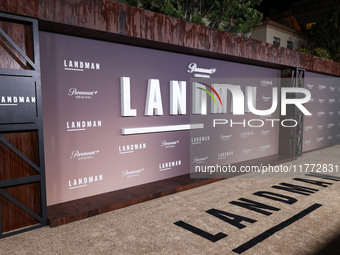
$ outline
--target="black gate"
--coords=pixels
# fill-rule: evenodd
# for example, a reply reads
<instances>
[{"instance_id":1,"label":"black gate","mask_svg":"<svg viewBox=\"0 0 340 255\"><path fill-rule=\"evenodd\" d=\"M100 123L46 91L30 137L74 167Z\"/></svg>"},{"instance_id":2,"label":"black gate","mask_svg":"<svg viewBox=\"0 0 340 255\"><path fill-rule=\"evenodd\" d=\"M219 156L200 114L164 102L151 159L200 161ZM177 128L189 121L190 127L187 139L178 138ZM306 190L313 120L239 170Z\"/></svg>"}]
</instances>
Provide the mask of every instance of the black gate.
<instances>
[{"instance_id":1,"label":"black gate","mask_svg":"<svg viewBox=\"0 0 340 255\"><path fill-rule=\"evenodd\" d=\"M46 202L45 171L44 157L41 94L40 65L38 29L38 24L37 20L0 13L0 141L0 238L41 227L47 224Z\"/></svg>"}]
</instances>

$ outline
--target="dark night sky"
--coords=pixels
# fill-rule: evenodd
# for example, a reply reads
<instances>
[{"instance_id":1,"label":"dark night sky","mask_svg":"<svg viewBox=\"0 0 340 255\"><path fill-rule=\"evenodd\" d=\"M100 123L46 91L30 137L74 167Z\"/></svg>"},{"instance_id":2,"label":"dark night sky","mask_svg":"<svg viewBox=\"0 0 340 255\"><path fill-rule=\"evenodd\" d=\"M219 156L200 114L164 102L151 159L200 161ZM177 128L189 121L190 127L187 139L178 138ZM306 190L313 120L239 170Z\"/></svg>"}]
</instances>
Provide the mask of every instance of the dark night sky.
<instances>
[{"instance_id":1,"label":"dark night sky","mask_svg":"<svg viewBox=\"0 0 340 255\"><path fill-rule=\"evenodd\" d=\"M294 16L300 25L301 29L304 29L307 23L316 22L323 16L327 14L330 9L334 8L335 5L340 5L340 0L283 0L279 1L267 0L263 0L263 1L258 9L264 14L264 18L268 18L270 19L286 25L289 25L287 21L288 18Z\"/></svg>"}]
</instances>

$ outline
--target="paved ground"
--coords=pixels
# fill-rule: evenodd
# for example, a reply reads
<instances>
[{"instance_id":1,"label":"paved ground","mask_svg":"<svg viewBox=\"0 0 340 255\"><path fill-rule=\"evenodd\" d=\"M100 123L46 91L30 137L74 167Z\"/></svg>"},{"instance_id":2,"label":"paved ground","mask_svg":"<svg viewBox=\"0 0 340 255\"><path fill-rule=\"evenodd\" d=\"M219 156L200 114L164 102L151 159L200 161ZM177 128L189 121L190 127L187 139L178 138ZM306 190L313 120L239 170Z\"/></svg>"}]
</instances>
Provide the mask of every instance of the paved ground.
<instances>
[{"instance_id":1,"label":"paved ground","mask_svg":"<svg viewBox=\"0 0 340 255\"><path fill-rule=\"evenodd\" d=\"M240 178L232 178L125 208L54 228L47 227L0 240L0 254L167 254L224 254L267 255L282 254L286 255L329 254L339 254L340 218L340 179L317 176L310 176L303 172L297 174L261 175L249 174ZM340 167L340 145L321 150L308 153L296 160L284 165L321 164L331 164ZM331 176L340 176L339 172L325 173Z\"/></svg>"}]
</instances>

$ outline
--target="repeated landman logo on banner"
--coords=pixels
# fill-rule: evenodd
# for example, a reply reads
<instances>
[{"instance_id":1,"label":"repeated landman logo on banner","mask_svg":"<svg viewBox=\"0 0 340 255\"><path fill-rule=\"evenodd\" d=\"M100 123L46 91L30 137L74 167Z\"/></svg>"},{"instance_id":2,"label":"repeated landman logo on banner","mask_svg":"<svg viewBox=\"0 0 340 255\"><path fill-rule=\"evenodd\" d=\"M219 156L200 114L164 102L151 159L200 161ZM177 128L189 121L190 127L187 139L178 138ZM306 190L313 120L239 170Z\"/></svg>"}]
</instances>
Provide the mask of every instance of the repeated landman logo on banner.
<instances>
[{"instance_id":1,"label":"repeated landman logo on banner","mask_svg":"<svg viewBox=\"0 0 340 255\"><path fill-rule=\"evenodd\" d=\"M305 88L281 88L281 74L280 70L176 53L44 32L40 32L41 44L44 93L44 124L47 168L51 169L47 175L47 181L62 191L57 194L48 190L49 204L53 204L110 191L190 173L190 164L231 163L277 154L279 149L277 139L280 127L291 127L297 124L289 115L287 108L296 107L305 117L320 118L332 117L333 121L305 125L314 127L306 133L316 135L308 140L312 146L315 142L319 146L339 140L339 134L334 131L338 126L337 104L340 92L334 84L316 82ZM106 176L102 181L70 191L69 184L85 183L78 179L98 175ZM317 134L319 124L324 126L321 131L328 134ZM89 155L95 150L99 150L99 154ZM325 107L315 110L315 105ZM325 114L317 117L318 112ZM335 96L328 96L328 91ZM62 179L62 184L55 182ZM333 109L325 109L330 105ZM325 100L321 104L319 99Z\"/></svg>"}]
</instances>

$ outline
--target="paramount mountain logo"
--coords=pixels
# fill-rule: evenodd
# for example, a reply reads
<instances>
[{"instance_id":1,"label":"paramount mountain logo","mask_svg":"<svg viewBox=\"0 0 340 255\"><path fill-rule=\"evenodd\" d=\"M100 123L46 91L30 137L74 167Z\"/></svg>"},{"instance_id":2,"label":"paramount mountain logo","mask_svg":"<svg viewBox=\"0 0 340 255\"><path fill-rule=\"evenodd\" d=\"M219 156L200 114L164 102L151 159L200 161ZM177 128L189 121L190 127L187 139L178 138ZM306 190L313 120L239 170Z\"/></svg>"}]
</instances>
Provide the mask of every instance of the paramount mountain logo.
<instances>
[{"instance_id":1,"label":"paramount mountain logo","mask_svg":"<svg viewBox=\"0 0 340 255\"><path fill-rule=\"evenodd\" d=\"M72 151L70 158L72 159L83 160L88 159L92 159L97 155L98 155L100 151L98 149L96 150L84 152L79 152L81 151L77 150Z\"/></svg>"},{"instance_id":2,"label":"paramount mountain logo","mask_svg":"<svg viewBox=\"0 0 340 255\"><path fill-rule=\"evenodd\" d=\"M144 171L144 168L139 168L141 169L133 170L129 170L127 169L122 171L122 175L121 175L122 177L131 178L140 176Z\"/></svg>"},{"instance_id":3,"label":"paramount mountain logo","mask_svg":"<svg viewBox=\"0 0 340 255\"><path fill-rule=\"evenodd\" d=\"M68 91L68 96L73 97L75 97L77 99L92 99L92 97L98 94L98 91L82 91L78 90L75 88L70 88Z\"/></svg>"},{"instance_id":4,"label":"paramount mountain logo","mask_svg":"<svg viewBox=\"0 0 340 255\"><path fill-rule=\"evenodd\" d=\"M187 72L190 73L194 73L194 77L209 78L210 78L210 75L215 73L216 72L216 68L202 68L198 67L196 63L191 63L188 65L188 69Z\"/></svg>"},{"instance_id":5,"label":"paramount mountain logo","mask_svg":"<svg viewBox=\"0 0 340 255\"><path fill-rule=\"evenodd\" d=\"M175 148L178 143L180 142L179 140L173 141L169 141L163 140L161 143L161 147L166 148Z\"/></svg>"}]
</instances>

